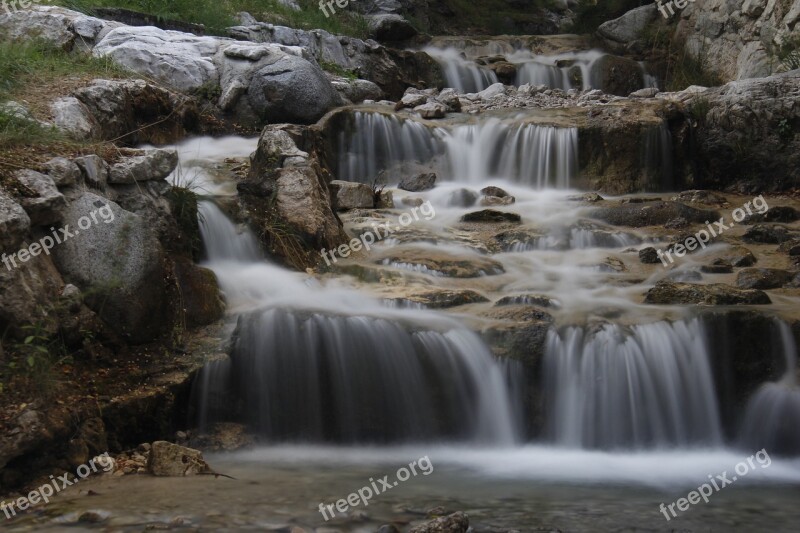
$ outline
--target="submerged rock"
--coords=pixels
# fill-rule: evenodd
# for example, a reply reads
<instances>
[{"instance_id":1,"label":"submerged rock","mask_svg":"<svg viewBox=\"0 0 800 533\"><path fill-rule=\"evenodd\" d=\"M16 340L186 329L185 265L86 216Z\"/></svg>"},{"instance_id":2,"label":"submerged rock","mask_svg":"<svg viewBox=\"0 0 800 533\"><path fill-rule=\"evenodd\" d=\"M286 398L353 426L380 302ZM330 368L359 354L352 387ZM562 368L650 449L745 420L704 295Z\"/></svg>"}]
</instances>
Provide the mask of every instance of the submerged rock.
<instances>
[{"instance_id":1,"label":"submerged rock","mask_svg":"<svg viewBox=\"0 0 800 533\"><path fill-rule=\"evenodd\" d=\"M746 289L759 289L763 290L779 288L790 282L795 274L784 270L769 268L749 268L741 271L737 276L736 283L738 287Z\"/></svg>"},{"instance_id":2,"label":"submerged rock","mask_svg":"<svg viewBox=\"0 0 800 533\"><path fill-rule=\"evenodd\" d=\"M335 197L335 205L338 210L363 209L372 209L375 205L375 200L372 188L367 184L335 180L330 183L332 192Z\"/></svg>"},{"instance_id":3,"label":"submerged rock","mask_svg":"<svg viewBox=\"0 0 800 533\"><path fill-rule=\"evenodd\" d=\"M521 216L515 213L502 212L489 209L480 211L469 213L461 217L462 222L495 223L499 223L508 222L517 223L521 222Z\"/></svg>"},{"instance_id":4,"label":"submerged rock","mask_svg":"<svg viewBox=\"0 0 800 533\"><path fill-rule=\"evenodd\" d=\"M437 175L434 173L422 173L415 176L402 179L397 188L411 192L418 192L430 190L434 188L437 180Z\"/></svg>"},{"instance_id":5,"label":"submerged rock","mask_svg":"<svg viewBox=\"0 0 800 533\"><path fill-rule=\"evenodd\" d=\"M441 517L424 524L412 528L408 533L466 533L469 528L469 518L464 512L457 512L445 517Z\"/></svg>"},{"instance_id":6,"label":"submerged rock","mask_svg":"<svg viewBox=\"0 0 800 533\"><path fill-rule=\"evenodd\" d=\"M717 220L721 217L718 212L693 208L677 202L665 202L660 201L644 204L627 204L614 207L602 207L591 212L590 216L614 225L620 225L634 227L641 227L659 225L664 225L669 221L678 217L682 217L691 222L700 223L707 221Z\"/></svg>"},{"instance_id":7,"label":"submerged rock","mask_svg":"<svg viewBox=\"0 0 800 533\"><path fill-rule=\"evenodd\" d=\"M661 281L648 291L644 301L649 304L674 305L690 305L694 304L713 305L763 305L772 304L769 296L761 290L749 289L740 289L724 284L714 284L704 285Z\"/></svg>"}]
</instances>

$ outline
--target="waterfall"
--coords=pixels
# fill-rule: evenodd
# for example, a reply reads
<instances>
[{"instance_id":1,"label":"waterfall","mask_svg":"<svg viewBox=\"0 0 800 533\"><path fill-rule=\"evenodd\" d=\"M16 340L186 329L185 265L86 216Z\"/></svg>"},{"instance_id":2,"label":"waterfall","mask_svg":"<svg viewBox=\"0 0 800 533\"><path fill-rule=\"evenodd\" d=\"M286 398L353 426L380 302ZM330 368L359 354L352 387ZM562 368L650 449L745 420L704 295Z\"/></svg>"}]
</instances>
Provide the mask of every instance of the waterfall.
<instances>
[{"instance_id":1,"label":"waterfall","mask_svg":"<svg viewBox=\"0 0 800 533\"><path fill-rule=\"evenodd\" d=\"M569 188L571 178L578 170L578 128L565 128L545 125L509 123L493 118L474 124L432 128L414 120L378 113L354 112L355 127L352 133L340 133L338 152L338 179L369 183L386 170L389 183L395 183L409 172L400 163L428 163L447 179L480 184L491 178L509 179L539 189L547 187Z\"/></svg>"},{"instance_id":2,"label":"waterfall","mask_svg":"<svg viewBox=\"0 0 800 533\"><path fill-rule=\"evenodd\" d=\"M750 451L765 448L771 453L791 455L795 456L800 454L800 386L797 375L797 363L798 353L796 344L790 328L784 321L777 321L782 350L785 355L787 369L782 379L777 382L763 384L748 401L739 435L740 446Z\"/></svg>"},{"instance_id":3,"label":"waterfall","mask_svg":"<svg viewBox=\"0 0 800 533\"><path fill-rule=\"evenodd\" d=\"M537 189L548 187L569 188L571 178L578 171L578 128L564 128L531 124L507 124L497 119L490 119L477 124L457 126L443 138L446 147L447 175L456 180L479 184L490 178L501 178L522 183Z\"/></svg>"},{"instance_id":4,"label":"waterfall","mask_svg":"<svg viewBox=\"0 0 800 533\"><path fill-rule=\"evenodd\" d=\"M259 260L253 234L239 230L212 202L201 202L202 234L210 260L206 265L215 271L233 309L249 304L239 318L230 359L213 362L205 366L195 383L195 408L201 429L213 422L233 419L245 421L269 441L354 442L413 442L443 440L508 446L518 441L522 429L511 403L521 369L500 364L480 337L451 318L429 311L387 308L384 303L345 289L326 288L306 277Z\"/></svg>"},{"instance_id":5,"label":"waterfall","mask_svg":"<svg viewBox=\"0 0 800 533\"><path fill-rule=\"evenodd\" d=\"M673 168L673 149L672 136L666 121L662 121L660 124L647 130L644 136L642 148L642 167L646 173L648 190L661 191L676 191Z\"/></svg>"},{"instance_id":6,"label":"waterfall","mask_svg":"<svg viewBox=\"0 0 800 533\"><path fill-rule=\"evenodd\" d=\"M446 86L452 88L461 93L472 93L479 92L499 81L495 73L488 69L481 67L474 62L464 58L458 50L451 48L443 49L432 47L428 47L423 50L436 60L441 66Z\"/></svg>"},{"instance_id":7,"label":"waterfall","mask_svg":"<svg viewBox=\"0 0 800 533\"><path fill-rule=\"evenodd\" d=\"M200 233L204 244L207 257L210 261L238 260L243 261L256 261L262 257L259 245L255 237L248 231L240 231L212 201L201 201L198 205Z\"/></svg>"},{"instance_id":8,"label":"waterfall","mask_svg":"<svg viewBox=\"0 0 800 533\"><path fill-rule=\"evenodd\" d=\"M338 165L338 179L366 183L370 183L379 177L382 171L387 171L389 180L396 182L403 176L402 172L394 166L406 162L428 162L441 152L442 148L438 139L428 127L421 123L411 120L405 120L393 115L377 113L355 112L352 118L353 127L351 132L342 131L339 136Z\"/></svg>"},{"instance_id":9,"label":"waterfall","mask_svg":"<svg viewBox=\"0 0 800 533\"><path fill-rule=\"evenodd\" d=\"M616 325L605 325L595 331L574 327L568 328L560 333L551 332L548 337L544 365L544 383L547 406L547 436L553 442L561 446L607 449L633 449L680 446L721 445L723 437L704 330L698 319L673 323L663 322L626 328Z\"/></svg>"}]
</instances>

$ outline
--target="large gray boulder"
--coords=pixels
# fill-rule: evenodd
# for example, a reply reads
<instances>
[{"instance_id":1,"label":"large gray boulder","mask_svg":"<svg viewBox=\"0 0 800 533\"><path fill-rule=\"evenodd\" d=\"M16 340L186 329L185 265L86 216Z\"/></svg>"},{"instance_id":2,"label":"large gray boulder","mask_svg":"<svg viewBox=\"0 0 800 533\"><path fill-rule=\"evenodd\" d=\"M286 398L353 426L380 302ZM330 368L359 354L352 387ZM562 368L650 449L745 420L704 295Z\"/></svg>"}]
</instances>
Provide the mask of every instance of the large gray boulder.
<instances>
[{"instance_id":1,"label":"large gray boulder","mask_svg":"<svg viewBox=\"0 0 800 533\"><path fill-rule=\"evenodd\" d=\"M99 130L99 126L92 116L89 110L76 98L72 96L60 98L51 103L50 107L54 125L74 138L78 140L89 140L96 136Z\"/></svg>"},{"instance_id":2,"label":"large gray boulder","mask_svg":"<svg viewBox=\"0 0 800 533\"><path fill-rule=\"evenodd\" d=\"M330 184L336 198L336 206L338 210L360 209L373 209L375 202L374 195L370 186L365 184L353 182L334 180Z\"/></svg>"},{"instance_id":3,"label":"large gray boulder","mask_svg":"<svg viewBox=\"0 0 800 533\"><path fill-rule=\"evenodd\" d=\"M368 25L371 36L380 42L394 42L403 41L411 38L418 34L417 30L404 18L397 14L376 14L367 16Z\"/></svg>"},{"instance_id":4,"label":"large gray boulder","mask_svg":"<svg viewBox=\"0 0 800 533\"><path fill-rule=\"evenodd\" d=\"M119 333L128 336L134 342L146 342L156 337L169 322L166 316L166 293L163 250L152 229L148 220L124 210L117 204L90 192L78 192L71 198L64 216L64 228L74 234L53 250L55 262L65 279L87 293L86 303L106 322Z\"/></svg>"},{"instance_id":5,"label":"large gray boulder","mask_svg":"<svg viewBox=\"0 0 800 533\"><path fill-rule=\"evenodd\" d=\"M600 37L619 43L629 43L640 38L644 29L659 15L655 4L651 3L644 6L631 10L618 18L604 23L599 26L597 33Z\"/></svg>"},{"instance_id":6,"label":"large gray boulder","mask_svg":"<svg viewBox=\"0 0 800 533\"><path fill-rule=\"evenodd\" d=\"M146 181L166 179L175 169L178 163L178 155L176 150L153 149L142 151L142 154L123 158L118 162L111 166L108 181L112 184L132 184Z\"/></svg>"},{"instance_id":7,"label":"large gray boulder","mask_svg":"<svg viewBox=\"0 0 800 533\"><path fill-rule=\"evenodd\" d=\"M21 206L9 196L0 189L0 251L7 252L13 252L18 247L22 240L29 230L31 222L29 216Z\"/></svg>"},{"instance_id":8,"label":"large gray boulder","mask_svg":"<svg viewBox=\"0 0 800 533\"><path fill-rule=\"evenodd\" d=\"M341 99L321 69L317 65L297 56L287 55L275 62L265 66L255 73L247 93L247 98L250 105L265 121L273 123L279 122L312 123L317 121L331 109L342 104Z\"/></svg>"},{"instance_id":9,"label":"large gray boulder","mask_svg":"<svg viewBox=\"0 0 800 533\"><path fill-rule=\"evenodd\" d=\"M20 202L30 218L32 225L44 226L56 223L61 220L66 203L64 196L59 192L54 181L50 176L28 169L19 171L15 175L19 182L32 192L32 195L21 197Z\"/></svg>"},{"instance_id":10,"label":"large gray boulder","mask_svg":"<svg viewBox=\"0 0 800 533\"><path fill-rule=\"evenodd\" d=\"M139 27L123 26L110 31L93 50L93 54L98 57L110 57L117 63L133 71L164 82L181 91L194 91L206 85L219 84L219 74L213 58L220 48L221 40L213 37L197 36L191 34L174 31L167 31L154 27Z\"/></svg>"}]
</instances>

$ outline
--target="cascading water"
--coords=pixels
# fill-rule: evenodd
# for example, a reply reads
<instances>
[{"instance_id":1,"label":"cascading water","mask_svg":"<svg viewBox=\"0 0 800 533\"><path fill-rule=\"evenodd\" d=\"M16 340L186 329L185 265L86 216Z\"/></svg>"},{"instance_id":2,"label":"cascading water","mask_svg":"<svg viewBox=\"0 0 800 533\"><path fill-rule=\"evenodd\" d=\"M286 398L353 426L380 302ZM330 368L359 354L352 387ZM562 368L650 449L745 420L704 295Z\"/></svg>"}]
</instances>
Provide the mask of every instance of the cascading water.
<instances>
[{"instance_id":1,"label":"cascading water","mask_svg":"<svg viewBox=\"0 0 800 533\"><path fill-rule=\"evenodd\" d=\"M545 125L509 123L493 118L472 124L433 128L416 121L378 113L356 112L353 117L355 126L351 134L342 133L339 140L338 157L339 179L369 183L383 171L387 171L389 180L396 183L403 174L397 164L404 162L430 163L447 179L479 184L494 177L517 182L539 189L546 187L568 188L578 168L578 128L565 128Z\"/></svg>"},{"instance_id":2,"label":"cascading water","mask_svg":"<svg viewBox=\"0 0 800 533\"><path fill-rule=\"evenodd\" d=\"M518 70L513 84L517 86L528 84L533 86L542 85L554 89L567 90L571 89L586 90L603 88L602 68L607 68L601 60L608 55L601 50L590 50L552 55L535 54L525 50L519 50L505 55L506 60L515 65ZM427 47L423 50L436 60L441 66L446 86L455 89L461 93L472 93L482 91L500 80L493 71L464 56L462 52L452 48ZM639 63L641 87L657 87L657 79L648 73L644 63Z\"/></svg>"},{"instance_id":3,"label":"cascading water","mask_svg":"<svg viewBox=\"0 0 800 533\"><path fill-rule=\"evenodd\" d=\"M394 165L413 161L422 162L429 161L442 152L441 143L432 130L423 124L412 120L405 120L392 115L367 112L355 112L352 118L353 123L351 132L341 131L339 138L338 163L337 179L367 183L372 183L384 170L388 173L387 178L394 181L399 181L403 174Z\"/></svg>"},{"instance_id":4,"label":"cascading water","mask_svg":"<svg viewBox=\"0 0 800 533\"><path fill-rule=\"evenodd\" d=\"M432 47L428 47L423 50L436 60L441 66L447 87L455 89L461 93L472 93L480 91L499 81L495 73L488 69L482 67L462 56L461 52L451 48L444 49Z\"/></svg>"},{"instance_id":5,"label":"cascading water","mask_svg":"<svg viewBox=\"0 0 800 533\"><path fill-rule=\"evenodd\" d=\"M722 445L723 438L704 331L699 319L674 323L662 322L631 327L627 330L617 325L606 325L593 332L572 326L560 333L551 332L548 338L544 366L544 383L547 406L547 437L556 444L570 447L610 449L631 448L635 449L681 446Z\"/></svg>"},{"instance_id":6,"label":"cascading water","mask_svg":"<svg viewBox=\"0 0 800 533\"><path fill-rule=\"evenodd\" d=\"M782 350L785 355L787 371L779 382L763 384L748 402L740 431L739 442L744 449L768 449L771 453L800 456L800 385L797 374L798 350L790 328L784 321L777 321Z\"/></svg>"},{"instance_id":7,"label":"cascading water","mask_svg":"<svg viewBox=\"0 0 800 533\"><path fill-rule=\"evenodd\" d=\"M659 191L672 191L676 190L673 168L673 149L672 136L666 121L662 121L659 125L648 129L644 137L644 143L642 149L642 167L646 173L648 190Z\"/></svg>"},{"instance_id":8,"label":"cascading water","mask_svg":"<svg viewBox=\"0 0 800 533\"><path fill-rule=\"evenodd\" d=\"M292 273L254 259L253 236L239 230L210 202L201 202L201 228L210 260L208 266L215 271L225 292L235 309L244 301L257 308L240 316L231 359L208 364L198 379L198 411L201 427L230 414L231 398L244 407L240 416L269 440L328 442L380 442L445 440L504 445L516 443L520 432L513 408L509 370L499 365L480 338L451 320L430 312L393 310L357 294L336 290L326 291L295 278Z\"/></svg>"},{"instance_id":9,"label":"cascading water","mask_svg":"<svg viewBox=\"0 0 800 533\"><path fill-rule=\"evenodd\" d=\"M506 178L539 189L547 187L569 188L570 178L576 174L578 166L578 128L563 128L530 124L510 125L494 118L477 124L456 127L444 138L448 167L447 175L455 179L472 183L481 183L490 177Z\"/></svg>"}]
</instances>

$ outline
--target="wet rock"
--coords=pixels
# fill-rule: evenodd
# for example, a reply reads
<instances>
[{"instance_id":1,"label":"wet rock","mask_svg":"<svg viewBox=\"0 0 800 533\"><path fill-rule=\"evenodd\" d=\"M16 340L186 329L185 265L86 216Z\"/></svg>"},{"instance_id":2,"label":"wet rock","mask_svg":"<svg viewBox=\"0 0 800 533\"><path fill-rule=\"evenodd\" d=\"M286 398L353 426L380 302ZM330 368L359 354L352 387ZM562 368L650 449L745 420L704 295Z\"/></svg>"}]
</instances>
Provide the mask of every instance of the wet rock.
<instances>
[{"instance_id":1,"label":"wet rock","mask_svg":"<svg viewBox=\"0 0 800 533\"><path fill-rule=\"evenodd\" d=\"M0 251L6 251L10 252L19 246L30 229L31 222L30 218L23 208L0 188Z\"/></svg>"},{"instance_id":2,"label":"wet rock","mask_svg":"<svg viewBox=\"0 0 800 533\"><path fill-rule=\"evenodd\" d=\"M652 98L659 94L659 89L655 88L644 88L630 93L629 98Z\"/></svg>"},{"instance_id":3,"label":"wet rock","mask_svg":"<svg viewBox=\"0 0 800 533\"><path fill-rule=\"evenodd\" d=\"M620 225L634 227L641 227L659 225L663 225L679 216L693 223L704 223L705 221L718 220L721 216L715 211L703 210L690 207L678 202L665 202L659 201L645 204L629 204L612 207L605 207L596 209L590 213L590 216L614 225Z\"/></svg>"},{"instance_id":4,"label":"wet rock","mask_svg":"<svg viewBox=\"0 0 800 533\"><path fill-rule=\"evenodd\" d=\"M428 95L421 93L414 89L409 89L400 100L397 104L396 111L405 108L415 108L423 105L428 102Z\"/></svg>"},{"instance_id":5,"label":"wet rock","mask_svg":"<svg viewBox=\"0 0 800 533\"><path fill-rule=\"evenodd\" d=\"M644 79L641 67L638 62L631 59L610 55L605 55L599 59L594 63L593 70L596 74L600 89L607 94L619 96L626 96L639 89L643 88L644 83Z\"/></svg>"},{"instance_id":6,"label":"wet rock","mask_svg":"<svg viewBox=\"0 0 800 533\"><path fill-rule=\"evenodd\" d=\"M800 214L795 208L788 206L775 206L763 213L758 213L748 216L743 220L742 224L768 223L772 222L787 223L795 222L800 218Z\"/></svg>"},{"instance_id":7,"label":"wet rock","mask_svg":"<svg viewBox=\"0 0 800 533\"><path fill-rule=\"evenodd\" d=\"M557 309L560 308L560 304L555 300L543 295L525 294L524 295L510 296L503 297L495 303L495 307L518 305L526 305Z\"/></svg>"},{"instance_id":8,"label":"wet rock","mask_svg":"<svg viewBox=\"0 0 800 533\"><path fill-rule=\"evenodd\" d=\"M474 278L483 276L500 274L504 272L502 264L485 256L474 256L464 257L442 252L437 252L411 249L400 251L377 261L377 263L391 266L398 268L436 275L457 278Z\"/></svg>"},{"instance_id":9,"label":"wet rock","mask_svg":"<svg viewBox=\"0 0 800 533\"><path fill-rule=\"evenodd\" d=\"M341 78L332 82L335 89L346 99L354 104L358 104L368 100L379 100L383 97L383 92L377 85L370 81L360 79L352 80Z\"/></svg>"},{"instance_id":10,"label":"wet rock","mask_svg":"<svg viewBox=\"0 0 800 533\"><path fill-rule=\"evenodd\" d=\"M756 264L757 259L753 253L748 249L742 246L733 246L715 254L716 258L730 263L734 267L748 267Z\"/></svg>"},{"instance_id":11,"label":"wet rock","mask_svg":"<svg viewBox=\"0 0 800 533\"><path fill-rule=\"evenodd\" d=\"M38 225L45 226L57 223L63 219L66 203L66 199L58 190L52 178L47 175L30 170L20 170L14 176L35 195L31 196L24 196L19 200L21 205L25 210L30 218L31 225Z\"/></svg>"},{"instance_id":12,"label":"wet rock","mask_svg":"<svg viewBox=\"0 0 800 533\"><path fill-rule=\"evenodd\" d=\"M468 304L479 303L488 301L488 299L475 291L469 290L459 290L434 289L412 293L405 295L402 300L418 303L423 305L427 308L434 309L442 309L455 307Z\"/></svg>"},{"instance_id":13,"label":"wet rock","mask_svg":"<svg viewBox=\"0 0 800 533\"><path fill-rule=\"evenodd\" d=\"M342 210L357 209L361 208L366 209L372 209L375 203L374 194L372 188L368 185L359 183L335 180L330 183L332 193L335 197L335 205L338 210Z\"/></svg>"},{"instance_id":14,"label":"wet rock","mask_svg":"<svg viewBox=\"0 0 800 533\"><path fill-rule=\"evenodd\" d=\"M186 324L190 327L204 326L215 322L223 317L226 307L218 283L216 275L213 271L196 265L187 259L176 258L174 262L174 271L176 280L180 290L182 307Z\"/></svg>"},{"instance_id":15,"label":"wet rock","mask_svg":"<svg viewBox=\"0 0 800 533\"><path fill-rule=\"evenodd\" d=\"M749 228L742 238L747 242L771 244L779 244L788 241L797 235L785 227L775 224L757 224Z\"/></svg>"},{"instance_id":16,"label":"wet rock","mask_svg":"<svg viewBox=\"0 0 800 533\"><path fill-rule=\"evenodd\" d=\"M153 442L149 457L148 469L154 476L173 477L182 477L204 473L211 471L200 451L180 446L164 441Z\"/></svg>"},{"instance_id":17,"label":"wet rock","mask_svg":"<svg viewBox=\"0 0 800 533\"><path fill-rule=\"evenodd\" d=\"M709 264L701 266L701 271L705 273L714 274L725 274L733 272L733 265L728 261L724 259L717 258ZM748 287L751 288L758 288L756 287Z\"/></svg>"},{"instance_id":18,"label":"wet rock","mask_svg":"<svg viewBox=\"0 0 800 533\"><path fill-rule=\"evenodd\" d=\"M697 281L701 281L703 278L702 274L698 271L694 269L681 269L670 272L666 275L664 279L666 280L684 283Z\"/></svg>"},{"instance_id":19,"label":"wet rock","mask_svg":"<svg viewBox=\"0 0 800 533\"><path fill-rule=\"evenodd\" d=\"M686 227L690 225L689 221L682 217L677 217L670 220L665 223L664 226L667 229L681 229Z\"/></svg>"},{"instance_id":20,"label":"wet rock","mask_svg":"<svg viewBox=\"0 0 800 533\"><path fill-rule=\"evenodd\" d=\"M646 247L638 252L638 256L641 262L645 264L653 264L662 263L658 255L656 248L652 247Z\"/></svg>"},{"instance_id":21,"label":"wet rock","mask_svg":"<svg viewBox=\"0 0 800 533\"><path fill-rule=\"evenodd\" d=\"M477 203L479 196L477 192L463 188L455 191L450 195L447 201L447 206L466 208L474 206Z\"/></svg>"},{"instance_id":22,"label":"wet rock","mask_svg":"<svg viewBox=\"0 0 800 533\"><path fill-rule=\"evenodd\" d=\"M484 187L480 192L485 196L491 196L495 197L502 198L510 197L511 195L507 192L501 188L494 186Z\"/></svg>"},{"instance_id":23,"label":"wet rock","mask_svg":"<svg viewBox=\"0 0 800 533\"><path fill-rule=\"evenodd\" d=\"M515 197L511 196L504 197L490 196L484 196L481 200L479 205L487 207L498 206L504 206L513 205L515 202Z\"/></svg>"},{"instance_id":24,"label":"wet rock","mask_svg":"<svg viewBox=\"0 0 800 533\"><path fill-rule=\"evenodd\" d=\"M417 192L426 191L434 188L437 180L437 175L434 173L423 173L415 176L402 179L397 188L411 192Z\"/></svg>"},{"instance_id":25,"label":"wet rock","mask_svg":"<svg viewBox=\"0 0 800 533\"><path fill-rule=\"evenodd\" d=\"M435 97L436 101L446 106L448 112L460 112L462 108L460 100L455 90L451 88L446 88L439 93L439 95Z\"/></svg>"},{"instance_id":26,"label":"wet rock","mask_svg":"<svg viewBox=\"0 0 800 533\"><path fill-rule=\"evenodd\" d=\"M665 305L690 305L694 304L711 305L766 305L771 303L769 296L761 290L749 289L740 289L724 284L715 284L703 285L662 281L648 291L645 298L645 303Z\"/></svg>"},{"instance_id":27,"label":"wet rock","mask_svg":"<svg viewBox=\"0 0 800 533\"><path fill-rule=\"evenodd\" d=\"M763 290L779 288L788 283L792 280L794 274L784 270L768 268L749 268L743 270L738 273L736 281L737 286L744 289L759 289Z\"/></svg>"},{"instance_id":28,"label":"wet rock","mask_svg":"<svg viewBox=\"0 0 800 533\"><path fill-rule=\"evenodd\" d=\"M793 239L788 241L783 242L778 248L779 252L787 253L788 255L793 257L800 256L800 239Z\"/></svg>"},{"instance_id":29,"label":"wet rock","mask_svg":"<svg viewBox=\"0 0 800 533\"><path fill-rule=\"evenodd\" d=\"M445 105L437 102L431 102L415 107L413 110L425 119L440 119L446 117L447 108Z\"/></svg>"},{"instance_id":30,"label":"wet rock","mask_svg":"<svg viewBox=\"0 0 800 533\"><path fill-rule=\"evenodd\" d=\"M178 151L172 150L152 149L154 150L143 150L140 155L125 157L110 167L108 183L113 184L134 184L140 182L155 180L164 180L174 171L178 163Z\"/></svg>"},{"instance_id":31,"label":"wet rock","mask_svg":"<svg viewBox=\"0 0 800 533\"><path fill-rule=\"evenodd\" d=\"M376 204L375 207L379 209L394 209L395 205L393 197L393 191L382 191ZM419 205L425 202L421 202Z\"/></svg>"},{"instance_id":32,"label":"wet rock","mask_svg":"<svg viewBox=\"0 0 800 533\"><path fill-rule=\"evenodd\" d=\"M377 531L377 533L401 533L401 531L398 527L393 524L387 524L380 526Z\"/></svg>"},{"instance_id":33,"label":"wet rock","mask_svg":"<svg viewBox=\"0 0 800 533\"><path fill-rule=\"evenodd\" d=\"M599 270L600 272L613 273L620 273L625 272L628 270L623 261L617 258L611 257L606 257L602 263L597 264L593 265L588 265L592 268Z\"/></svg>"},{"instance_id":34,"label":"wet rock","mask_svg":"<svg viewBox=\"0 0 800 533\"><path fill-rule=\"evenodd\" d=\"M407 206L414 207L418 207L425 203L425 199L418 197L406 197L408 198L403 198L402 203Z\"/></svg>"},{"instance_id":35,"label":"wet rock","mask_svg":"<svg viewBox=\"0 0 800 533\"><path fill-rule=\"evenodd\" d=\"M481 100L488 101L494 98L505 94L505 86L501 83L496 83L477 93L477 97Z\"/></svg>"},{"instance_id":36,"label":"wet rock","mask_svg":"<svg viewBox=\"0 0 800 533\"><path fill-rule=\"evenodd\" d=\"M45 167L48 175L52 178L57 187L63 187L76 184L81 177L81 171L77 164L70 160L62 157L57 157L45 163Z\"/></svg>"},{"instance_id":37,"label":"wet rock","mask_svg":"<svg viewBox=\"0 0 800 533\"><path fill-rule=\"evenodd\" d=\"M728 203L726 199L720 195L711 191L703 190L688 190L680 193L676 196L672 197L671 200L686 203L696 203L710 205L723 206Z\"/></svg>"},{"instance_id":38,"label":"wet rock","mask_svg":"<svg viewBox=\"0 0 800 533\"><path fill-rule=\"evenodd\" d=\"M485 210L469 213L461 217L461 222L474 223L502 223L506 222L517 223L521 223L521 216L515 213L502 212L489 209Z\"/></svg>"},{"instance_id":39,"label":"wet rock","mask_svg":"<svg viewBox=\"0 0 800 533\"><path fill-rule=\"evenodd\" d=\"M464 512L458 512L448 516L439 518L426 523L412 528L408 533L466 533L469 528L469 518Z\"/></svg>"},{"instance_id":40,"label":"wet rock","mask_svg":"<svg viewBox=\"0 0 800 533\"><path fill-rule=\"evenodd\" d=\"M567 201L577 201L589 203L594 203L605 200L601 195L597 193L591 192L578 195L572 195L567 197Z\"/></svg>"}]
</instances>

